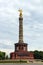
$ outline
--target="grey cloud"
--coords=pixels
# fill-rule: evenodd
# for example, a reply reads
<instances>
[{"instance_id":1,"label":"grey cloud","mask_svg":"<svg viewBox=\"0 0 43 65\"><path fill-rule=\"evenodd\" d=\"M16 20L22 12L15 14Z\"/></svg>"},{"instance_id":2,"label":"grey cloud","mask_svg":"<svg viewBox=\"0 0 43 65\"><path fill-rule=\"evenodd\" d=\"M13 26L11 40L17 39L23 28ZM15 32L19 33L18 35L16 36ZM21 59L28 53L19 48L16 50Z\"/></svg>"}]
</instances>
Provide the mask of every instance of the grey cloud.
<instances>
[{"instance_id":1,"label":"grey cloud","mask_svg":"<svg viewBox=\"0 0 43 65\"><path fill-rule=\"evenodd\" d=\"M8 40L9 39L11 41L11 40L14 41L14 43L18 41L18 29L19 27L18 26L19 26L19 20L18 20L18 16L19 14L17 13L19 8L22 8L23 9L23 17L24 17L24 22L23 23L24 24L24 41L31 45L31 42L33 46L32 47L35 46L36 44L39 44L39 42L38 41L40 40L40 41L42 41L43 44L43 40L41 40L43 38L43 31L42 30L43 30L43 15L42 14L43 14L43 10L42 7L43 7L43 4L42 4L43 2L41 2L42 0L28 0L26 1L26 0L21 0L19 1L19 0L2 0L0 1L0 41L1 39L4 40L5 39L6 40L7 39ZM6 41L5 44L2 43L0 47L2 47L2 48L6 48L6 49L10 47L6 45ZM10 45L11 49L13 48ZM39 33L39 36L38 36L38 33ZM6 46L8 47L6 48ZM40 35L42 35L40 36ZM36 43L34 44L34 43ZM10 43L10 42L9 42ZM34 49L35 49L35 48Z\"/></svg>"},{"instance_id":2,"label":"grey cloud","mask_svg":"<svg viewBox=\"0 0 43 65\"><path fill-rule=\"evenodd\" d=\"M10 45L11 46L1 43L0 44L0 48L7 49L13 49L13 44L12 46Z\"/></svg>"}]
</instances>

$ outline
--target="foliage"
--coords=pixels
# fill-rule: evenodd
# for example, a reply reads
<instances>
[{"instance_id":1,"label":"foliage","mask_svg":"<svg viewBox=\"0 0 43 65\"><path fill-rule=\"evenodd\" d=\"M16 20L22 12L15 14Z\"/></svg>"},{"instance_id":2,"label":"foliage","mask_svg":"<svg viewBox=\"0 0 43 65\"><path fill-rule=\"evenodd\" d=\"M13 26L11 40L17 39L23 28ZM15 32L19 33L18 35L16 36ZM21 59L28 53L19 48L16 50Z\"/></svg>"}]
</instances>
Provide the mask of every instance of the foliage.
<instances>
[{"instance_id":1,"label":"foliage","mask_svg":"<svg viewBox=\"0 0 43 65\"><path fill-rule=\"evenodd\" d=\"M9 59L8 55L6 55L6 59Z\"/></svg>"},{"instance_id":2,"label":"foliage","mask_svg":"<svg viewBox=\"0 0 43 65\"><path fill-rule=\"evenodd\" d=\"M34 53L34 58L37 59L42 59L43 61L43 52L41 51L39 51L35 50Z\"/></svg>"},{"instance_id":3,"label":"foliage","mask_svg":"<svg viewBox=\"0 0 43 65\"><path fill-rule=\"evenodd\" d=\"M5 58L5 52L1 52L0 50L0 60L4 60Z\"/></svg>"}]
</instances>

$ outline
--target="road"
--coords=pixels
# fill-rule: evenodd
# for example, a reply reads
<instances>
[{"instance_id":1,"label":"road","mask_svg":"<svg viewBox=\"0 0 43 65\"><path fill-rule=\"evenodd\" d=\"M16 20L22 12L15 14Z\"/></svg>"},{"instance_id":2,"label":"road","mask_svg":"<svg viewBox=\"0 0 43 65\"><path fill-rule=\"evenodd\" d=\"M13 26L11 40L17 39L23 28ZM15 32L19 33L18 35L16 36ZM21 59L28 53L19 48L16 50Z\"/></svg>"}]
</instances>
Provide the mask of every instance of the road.
<instances>
[{"instance_id":1,"label":"road","mask_svg":"<svg viewBox=\"0 0 43 65\"><path fill-rule=\"evenodd\" d=\"M43 63L27 63L29 64L23 63L0 63L0 65L43 65Z\"/></svg>"}]
</instances>

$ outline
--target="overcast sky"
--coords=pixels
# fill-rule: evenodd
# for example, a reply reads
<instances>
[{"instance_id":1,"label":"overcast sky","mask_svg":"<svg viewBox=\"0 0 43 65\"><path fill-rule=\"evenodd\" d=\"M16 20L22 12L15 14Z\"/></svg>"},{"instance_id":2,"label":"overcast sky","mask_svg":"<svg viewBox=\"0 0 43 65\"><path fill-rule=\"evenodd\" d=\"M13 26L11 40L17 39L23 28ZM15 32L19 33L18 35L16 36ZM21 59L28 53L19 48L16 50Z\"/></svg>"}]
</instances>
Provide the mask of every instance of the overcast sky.
<instances>
[{"instance_id":1,"label":"overcast sky","mask_svg":"<svg viewBox=\"0 0 43 65\"><path fill-rule=\"evenodd\" d=\"M0 51L7 51L5 52L9 53L14 51L14 44L18 42L19 28L19 12L18 11L20 7L23 11L23 23L24 33L23 31L24 35L24 43L25 41L28 45L28 49L29 51L32 50L43 50L43 0L0 0Z\"/></svg>"}]
</instances>

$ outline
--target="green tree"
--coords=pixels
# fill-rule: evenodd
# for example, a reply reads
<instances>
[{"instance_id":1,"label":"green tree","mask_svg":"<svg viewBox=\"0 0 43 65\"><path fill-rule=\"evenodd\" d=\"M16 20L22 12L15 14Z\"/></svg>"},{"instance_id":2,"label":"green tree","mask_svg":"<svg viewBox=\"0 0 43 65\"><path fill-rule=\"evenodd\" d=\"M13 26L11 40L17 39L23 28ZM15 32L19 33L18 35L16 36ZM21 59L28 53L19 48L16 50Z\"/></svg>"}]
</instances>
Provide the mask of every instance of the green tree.
<instances>
[{"instance_id":1,"label":"green tree","mask_svg":"<svg viewBox=\"0 0 43 65\"><path fill-rule=\"evenodd\" d=\"M34 53L34 58L37 59L43 59L43 52L41 51L39 51L35 50Z\"/></svg>"},{"instance_id":2,"label":"green tree","mask_svg":"<svg viewBox=\"0 0 43 65\"><path fill-rule=\"evenodd\" d=\"M6 55L6 59L9 59L8 55Z\"/></svg>"},{"instance_id":3,"label":"green tree","mask_svg":"<svg viewBox=\"0 0 43 65\"><path fill-rule=\"evenodd\" d=\"M43 61L43 52L41 50L40 53L40 57Z\"/></svg>"},{"instance_id":4,"label":"green tree","mask_svg":"<svg viewBox=\"0 0 43 65\"><path fill-rule=\"evenodd\" d=\"M1 52L0 50L0 60L4 60L5 58L5 52Z\"/></svg>"},{"instance_id":5,"label":"green tree","mask_svg":"<svg viewBox=\"0 0 43 65\"><path fill-rule=\"evenodd\" d=\"M40 59L40 55L39 51L35 50L34 53L34 58L36 59Z\"/></svg>"}]
</instances>

